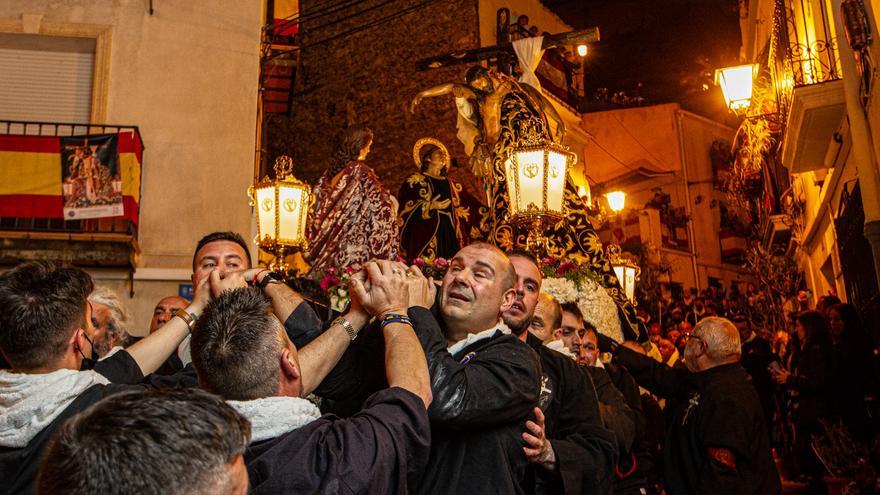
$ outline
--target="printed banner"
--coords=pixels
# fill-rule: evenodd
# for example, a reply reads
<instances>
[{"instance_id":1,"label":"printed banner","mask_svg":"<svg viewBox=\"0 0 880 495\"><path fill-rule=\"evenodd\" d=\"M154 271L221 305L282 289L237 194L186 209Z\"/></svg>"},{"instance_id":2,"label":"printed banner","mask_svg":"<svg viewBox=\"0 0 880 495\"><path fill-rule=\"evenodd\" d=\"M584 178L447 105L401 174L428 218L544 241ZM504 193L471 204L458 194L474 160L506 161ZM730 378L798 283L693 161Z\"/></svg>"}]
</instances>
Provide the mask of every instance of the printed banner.
<instances>
[{"instance_id":1,"label":"printed banner","mask_svg":"<svg viewBox=\"0 0 880 495\"><path fill-rule=\"evenodd\" d=\"M116 134L106 134L77 137L61 137L63 215L67 220L123 216L124 211L122 192L122 181L120 172L118 150L118 139Z\"/></svg>"}]
</instances>

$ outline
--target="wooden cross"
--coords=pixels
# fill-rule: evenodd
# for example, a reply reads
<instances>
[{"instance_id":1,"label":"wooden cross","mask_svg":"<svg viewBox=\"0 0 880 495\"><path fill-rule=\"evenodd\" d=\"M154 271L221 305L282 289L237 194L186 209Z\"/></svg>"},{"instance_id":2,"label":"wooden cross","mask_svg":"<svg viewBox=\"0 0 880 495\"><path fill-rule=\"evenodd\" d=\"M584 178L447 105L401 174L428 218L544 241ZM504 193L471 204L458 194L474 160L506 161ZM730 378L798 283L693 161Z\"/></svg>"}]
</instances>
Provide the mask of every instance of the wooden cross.
<instances>
[{"instance_id":1,"label":"wooden cross","mask_svg":"<svg viewBox=\"0 0 880 495\"><path fill-rule=\"evenodd\" d=\"M422 71L446 67L464 63L471 63L496 58L512 57L514 52L511 44L505 44L478 48L464 51L459 51L423 59L416 63L417 70ZM585 44L600 41L599 27L594 27L583 30L561 33L543 37L542 48L546 50L560 46Z\"/></svg>"}]
</instances>

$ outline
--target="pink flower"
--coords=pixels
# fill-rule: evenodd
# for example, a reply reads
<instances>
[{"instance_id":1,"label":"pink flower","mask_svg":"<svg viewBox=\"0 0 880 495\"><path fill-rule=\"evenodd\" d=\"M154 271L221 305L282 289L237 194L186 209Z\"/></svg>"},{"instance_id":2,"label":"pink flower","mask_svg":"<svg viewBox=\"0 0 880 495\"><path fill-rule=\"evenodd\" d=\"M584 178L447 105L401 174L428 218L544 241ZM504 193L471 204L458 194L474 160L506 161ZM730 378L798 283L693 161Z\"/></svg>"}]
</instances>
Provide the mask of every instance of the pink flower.
<instances>
[{"instance_id":1,"label":"pink flower","mask_svg":"<svg viewBox=\"0 0 880 495\"><path fill-rule=\"evenodd\" d=\"M336 275L337 271L335 267L329 267L326 272L326 274L332 276L332 275Z\"/></svg>"},{"instance_id":2,"label":"pink flower","mask_svg":"<svg viewBox=\"0 0 880 495\"><path fill-rule=\"evenodd\" d=\"M406 263L406 259L400 256L397 256L396 261L400 263Z\"/></svg>"},{"instance_id":3,"label":"pink flower","mask_svg":"<svg viewBox=\"0 0 880 495\"><path fill-rule=\"evenodd\" d=\"M542 264L547 265L552 265L555 263L555 259L551 257L546 257L541 260L541 262Z\"/></svg>"},{"instance_id":4,"label":"pink flower","mask_svg":"<svg viewBox=\"0 0 880 495\"><path fill-rule=\"evenodd\" d=\"M354 266L349 266L344 269L345 274L346 274L350 275L356 272L357 271L359 271L354 268Z\"/></svg>"},{"instance_id":5,"label":"pink flower","mask_svg":"<svg viewBox=\"0 0 880 495\"><path fill-rule=\"evenodd\" d=\"M561 262L556 271L558 275L562 276L568 272L576 269L577 265L573 261L569 260L564 260L566 261Z\"/></svg>"},{"instance_id":6,"label":"pink flower","mask_svg":"<svg viewBox=\"0 0 880 495\"><path fill-rule=\"evenodd\" d=\"M332 287L336 285L339 281L339 278L333 275L327 275L321 280L320 284L321 288L326 292Z\"/></svg>"},{"instance_id":7,"label":"pink flower","mask_svg":"<svg viewBox=\"0 0 880 495\"><path fill-rule=\"evenodd\" d=\"M444 270L448 269L449 265L449 261L444 258L440 257L437 257L434 261L434 267L438 269L439 270Z\"/></svg>"},{"instance_id":8,"label":"pink flower","mask_svg":"<svg viewBox=\"0 0 880 495\"><path fill-rule=\"evenodd\" d=\"M424 258L418 257L413 260L412 264L420 268L425 268L423 267L427 266L427 262Z\"/></svg>"}]
</instances>

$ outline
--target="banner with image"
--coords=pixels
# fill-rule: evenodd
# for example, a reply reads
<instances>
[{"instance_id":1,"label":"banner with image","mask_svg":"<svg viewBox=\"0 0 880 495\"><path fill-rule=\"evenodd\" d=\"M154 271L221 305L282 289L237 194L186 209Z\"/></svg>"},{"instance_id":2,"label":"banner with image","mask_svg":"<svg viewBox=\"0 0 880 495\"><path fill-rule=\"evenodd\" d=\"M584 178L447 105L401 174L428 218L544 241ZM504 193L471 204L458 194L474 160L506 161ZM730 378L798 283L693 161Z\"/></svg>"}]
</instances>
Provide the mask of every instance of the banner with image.
<instances>
[{"instance_id":1,"label":"banner with image","mask_svg":"<svg viewBox=\"0 0 880 495\"><path fill-rule=\"evenodd\" d=\"M117 133L61 138L61 174L64 218L71 220L122 216L124 212L122 189L122 181L119 163Z\"/></svg>"}]
</instances>

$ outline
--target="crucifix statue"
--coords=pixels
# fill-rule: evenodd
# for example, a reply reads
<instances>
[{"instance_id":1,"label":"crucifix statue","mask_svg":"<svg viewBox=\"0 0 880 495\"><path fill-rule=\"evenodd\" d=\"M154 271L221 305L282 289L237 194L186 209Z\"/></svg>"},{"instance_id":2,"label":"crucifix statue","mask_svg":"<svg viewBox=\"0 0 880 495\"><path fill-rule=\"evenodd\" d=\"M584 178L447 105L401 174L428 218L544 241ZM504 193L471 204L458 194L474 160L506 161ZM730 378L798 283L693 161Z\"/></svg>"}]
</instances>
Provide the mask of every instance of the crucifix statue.
<instances>
[{"instance_id":1,"label":"crucifix statue","mask_svg":"<svg viewBox=\"0 0 880 495\"><path fill-rule=\"evenodd\" d=\"M503 250L511 250L525 245L527 233L519 232L510 222L504 162L511 148L538 145L551 142L561 143L565 133L564 123L553 105L537 87L521 82L497 70L475 65L467 71L465 83L448 83L423 90L414 97L411 106L413 113L424 98L453 95L458 111L458 137L463 143L474 173L483 180L489 207L479 223L482 237ZM621 326L627 338L635 338L639 333L635 309L622 290L600 240L587 215L585 207L571 178L567 176L564 195L566 217L546 231L548 242L546 248L548 256L570 258L582 264L588 264L619 307L623 316ZM461 63L502 57L515 50L512 45L483 48L429 58L418 62L418 67L426 70ZM555 46L560 43L580 43L598 39L598 29L594 29L514 42L542 43L534 49ZM516 49L522 65L523 58L521 46ZM538 61L534 59L532 70Z\"/></svg>"}]
</instances>

